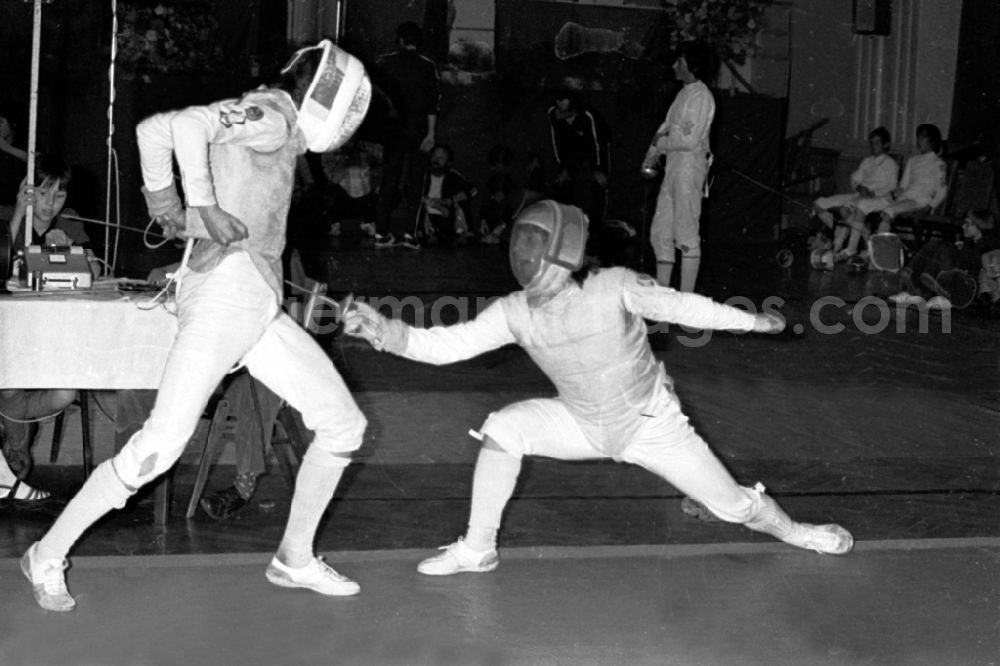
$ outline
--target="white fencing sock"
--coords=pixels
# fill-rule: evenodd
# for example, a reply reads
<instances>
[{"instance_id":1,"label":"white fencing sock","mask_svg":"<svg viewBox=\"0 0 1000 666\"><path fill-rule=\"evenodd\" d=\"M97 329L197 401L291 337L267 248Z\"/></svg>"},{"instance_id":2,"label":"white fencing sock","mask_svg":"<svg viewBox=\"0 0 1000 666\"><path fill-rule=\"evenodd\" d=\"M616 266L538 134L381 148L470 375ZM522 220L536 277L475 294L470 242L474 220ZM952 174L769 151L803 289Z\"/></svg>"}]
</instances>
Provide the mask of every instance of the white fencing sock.
<instances>
[{"instance_id":1,"label":"white fencing sock","mask_svg":"<svg viewBox=\"0 0 1000 666\"><path fill-rule=\"evenodd\" d=\"M296 479L296 483L286 528L278 549L278 559L290 568L300 568L306 566L314 556L314 546L315 534L324 511L329 504L345 469L350 462L350 458L314 451L314 447L310 447L303 459Z\"/></svg>"},{"instance_id":2,"label":"white fencing sock","mask_svg":"<svg viewBox=\"0 0 1000 666\"><path fill-rule=\"evenodd\" d=\"M67 505L47 533L38 543L37 558L41 560L64 560L73 545L88 528L113 509L121 509L135 491L126 487L119 478L114 468L112 460L107 460L96 467L86 482Z\"/></svg>"},{"instance_id":3,"label":"white fencing sock","mask_svg":"<svg viewBox=\"0 0 1000 666\"><path fill-rule=\"evenodd\" d=\"M472 550L483 552L495 549L498 530L500 526L502 514L506 505L513 493L521 467L521 457L512 455L498 448L484 446L480 451L474 474L470 517L465 542Z\"/></svg>"},{"instance_id":4,"label":"white fencing sock","mask_svg":"<svg viewBox=\"0 0 1000 666\"><path fill-rule=\"evenodd\" d=\"M837 524L817 525L793 521L774 499L765 494L763 485L759 483L753 488L744 488L754 501L753 512L749 521L743 524L750 529L769 534L793 546L822 553L839 554L847 554L854 546L853 536L846 530Z\"/></svg>"}]
</instances>

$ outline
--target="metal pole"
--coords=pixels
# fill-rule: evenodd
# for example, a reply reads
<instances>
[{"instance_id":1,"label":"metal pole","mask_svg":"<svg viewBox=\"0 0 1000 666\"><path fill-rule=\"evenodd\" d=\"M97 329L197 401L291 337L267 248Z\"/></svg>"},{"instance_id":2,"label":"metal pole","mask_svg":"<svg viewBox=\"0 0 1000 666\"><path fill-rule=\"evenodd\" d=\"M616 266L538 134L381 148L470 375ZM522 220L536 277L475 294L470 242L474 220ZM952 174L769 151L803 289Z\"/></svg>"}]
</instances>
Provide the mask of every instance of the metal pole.
<instances>
[{"instance_id":1,"label":"metal pole","mask_svg":"<svg viewBox=\"0 0 1000 666\"><path fill-rule=\"evenodd\" d=\"M35 161L36 155L37 113L41 26L42 0L33 0L33 22L29 108L29 124L27 154L27 188L33 188L34 184ZM34 208L33 199L27 203L24 225L25 247L31 244Z\"/></svg>"},{"instance_id":2,"label":"metal pole","mask_svg":"<svg viewBox=\"0 0 1000 666\"><path fill-rule=\"evenodd\" d=\"M117 54L117 34L118 30L117 13L117 0L112 0L112 24L110 62L108 72L109 93L107 110L108 126L107 138L106 199L105 222L111 225L111 200L113 171L115 160L113 145L114 126L115 78L115 65ZM104 261L107 268L113 275L117 257L118 241L119 237L116 229L113 255L110 249L110 233L105 233Z\"/></svg>"}]
</instances>

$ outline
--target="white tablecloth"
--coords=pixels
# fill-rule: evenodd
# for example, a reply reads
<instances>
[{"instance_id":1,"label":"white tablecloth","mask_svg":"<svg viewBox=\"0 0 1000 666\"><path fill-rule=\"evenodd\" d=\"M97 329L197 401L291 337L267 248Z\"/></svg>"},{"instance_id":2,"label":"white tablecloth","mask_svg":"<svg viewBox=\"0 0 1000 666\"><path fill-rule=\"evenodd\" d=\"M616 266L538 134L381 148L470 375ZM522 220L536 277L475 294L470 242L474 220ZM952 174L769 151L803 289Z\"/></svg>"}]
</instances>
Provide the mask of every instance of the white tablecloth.
<instances>
[{"instance_id":1,"label":"white tablecloth","mask_svg":"<svg viewBox=\"0 0 1000 666\"><path fill-rule=\"evenodd\" d=\"M158 387L166 360L177 330L177 319L160 305L150 310L139 309L150 299L151 294L122 294L115 292L70 292L58 293L0 295L0 388L149 389Z\"/></svg>"}]
</instances>

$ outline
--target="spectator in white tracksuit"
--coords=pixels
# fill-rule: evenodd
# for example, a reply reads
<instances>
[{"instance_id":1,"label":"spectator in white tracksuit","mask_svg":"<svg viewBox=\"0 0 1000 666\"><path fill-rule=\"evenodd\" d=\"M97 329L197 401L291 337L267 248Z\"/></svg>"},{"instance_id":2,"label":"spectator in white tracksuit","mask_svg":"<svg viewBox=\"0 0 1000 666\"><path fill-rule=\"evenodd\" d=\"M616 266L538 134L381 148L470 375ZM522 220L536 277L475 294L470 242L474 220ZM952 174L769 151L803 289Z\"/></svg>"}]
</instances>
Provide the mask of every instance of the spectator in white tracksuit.
<instances>
[{"instance_id":1,"label":"spectator in white tracksuit","mask_svg":"<svg viewBox=\"0 0 1000 666\"><path fill-rule=\"evenodd\" d=\"M850 181L853 191L819 198L814 201L814 209L817 215L831 229L834 224L834 218L831 210L845 208L863 199L888 196L897 187L899 178L899 167L895 158L887 153L890 149L891 135L885 127L878 127L870 132L868 139L871 154L862 161L859 166L851 175Z\"/></svg>"},{"instance_id":2,"label":"spectator in white tracksuit","mask_svg":"<svg viewBox=\"0 0 1000 666\"><path fill-rule=\"evenodd\" d=\"M516 402L491 415L482 428L483 444L474 474L471 513L466 536L417 567L426 575L447 575L465 571L492 571L500 564L495 544L504 506L512 495L525 454L568 460L609 458L643 466L709 508L718 518L764 532L797 546L835 554L847 553L854 542L847 531L836 525L815 526L792 521L759 485L754 489L740 487L689 423L662 364L654 356L648 342L645 318L707 329L778 332L785 321L775 313L753 314L714 302L702 296L674 291L626 268L611 268L583 277L579 274L586 235L586 217L576 208L544 200L525 209L514 224L510 253L513 272L524 289L493 302L473 321L421 330L387 318L360 302L345 318L345 331L368 340L376 347L421 362L444 364L467 359L508 344L519 344L555 385L559 397Z\"/></svg>"},{"instance_id":3,"label":"spectator in white tracksuit","mask_svg":"<svg viewBox=\"0 0 1000 666\"><path fill-rule=\"evenodd\" d=\"M663 286L670 286L677 249L681 254L680 291L694 292L701 259L699 224L705 183L710 163L709 133L715 112L714 98L704 82L713 70L714 54L709 46L700 42L691 42L683 45L673 67L676 77L685 84L669 108L666 118L657 131L644 161L644 170L665 155L666 159L665 170L651 226L650 239L657 261L657 282Z\"/></svg>"},{"instance_id":4,"label":"spectator in white tracksuit","mask_svg":"<svg viewBox=\"0 0 1000 666\"><path fill-rule=\"evenodd\" d=\"M947 194L947 166L939 155L943 146L940 130L933 124L922 124L917 127L916 134L918 154L907 159L903 174L898 187L885 196L859 200L852 205L853 211L849 221L851 233L847 246L837 256L842 260L857 253L859 239L868 237L871 230L865 226L865 216L875 212L881 212L881 219L878 226L878 232L890 231L893 218L898 215L936 206L944 200Z\"/></svg>"}]
</instances>

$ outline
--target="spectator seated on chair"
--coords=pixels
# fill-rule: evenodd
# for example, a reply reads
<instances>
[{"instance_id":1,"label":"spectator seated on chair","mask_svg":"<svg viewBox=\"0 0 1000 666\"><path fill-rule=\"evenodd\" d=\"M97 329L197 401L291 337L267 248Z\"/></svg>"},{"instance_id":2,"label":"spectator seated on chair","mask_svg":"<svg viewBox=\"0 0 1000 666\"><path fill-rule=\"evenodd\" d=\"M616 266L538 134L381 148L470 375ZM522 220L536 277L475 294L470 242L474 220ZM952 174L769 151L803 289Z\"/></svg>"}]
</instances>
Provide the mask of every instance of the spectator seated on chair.
<instances>
[{"instance_id":1,"label":"spectator seated on chair","mask_svg":"<svg viewBox=\"0 0 1000 666\"><path fill-rule=\"evenodd\" d=\"M23 237L22 226L29 202L33 205L31 228L31 244L88 247L89 239L81 222L63 217L72 172L64 160L56 155L42 154L37 158L35 173L35 186L29 189L26 179L22 182L16 204L9 215L0 215L0 224L9 224L12 239L18 244ZM61 412L76 399L76 390L48 389L34 390L6 389L0 391L0 433L3 455L16 476L23 479L29 473L32 463L30 450L35 438L38 421ZM88 249L92 271L96 278L100 273L100 266ZM65 214L74 214L72 210L67 210Z\"/></svg>"},{"instance_id":2,"label":"spectator seated on chair","mask_svg":"<svg viewBox=\"0 0 1000 666\"><path fill-rule=\"evenodd\" d=\"M541 173L541 166L536 156L530 154L524 165L523 171L519 176L509 167L513 159L513 154L507 146L497 144L488 154L489 176L481 199L479 233L481 243L498 244L507 242L513 221L523 208L544 198L544 177Z\"/></svg>"},{"instance_id":3,"label":"spectator seated on chair","mask_svg":"<svg viewBox=\"0 0 1000 666\"><path fill-rule=\"evenodd\" d=\"M863 199L852 204L852 211L848 221L850 232L846 247L835 247L839 259L844 260L857 253L859 241L871 234L871 229L865 224L865 217L872 213L882 213L876 231L883 232L891 231L893 219L898 215L935 207L943 201L947 194L947 167L940 154L943 145L940 130L933 124L922 124L915 130L918 154L908 159L898 187L886 196Z\"/></svg>"},{"instance_id":4,"label":"spectator seated on chair","mask_svg":"<svg viewBox=\"0 0 1000 666\"><path fill-rule=\"evenodd\" d=\"M814 214L828 230L833 230L835 225L835 213L840 213L842 217L850 214L850 206L860 200L887 196L898 186L899 166L895 159L888 153L890 147L891 135L885 127L878 127L869 134L868 140L871 154L865 158L851 176L852 191L816 199L813 203ZM839 227L838 231L848 232L846 227Z\"/></svg>"},{"instance_id":5,"label":"spectator seated on chair","mask_svg":"<svg viewBox=\"0 0 1000 666\"><path fill-rule=\"evenodd\" d=\"M356 136L338 150L320 154L322 171L327 183L324 189L332 199L331 208L336 216L330 235L339 235L342 221L348 217L361 218L361 230L369 235L373 235L382 158L382 144L365 141Z\"/></svg>"},{"instance_id":6,"label":"spectator seated on chair","mask_svg":"<svg viewBox=\"0 0 1000 666\"><path fill-rule=\"evenodd\" d=\"M939 239L928 241L901 272L903 291L889 298L896 303L926 303L931 308L949 309L954 304L960 307L967 305L977 293L983 293L984 278L989 279L987 266L1000 248L1000 237L995 232L995 227L991 214L986 209L976 209L967 214L962 226L962 237L955 242Z\"/></svg>"},{"instance_id":7,"label":"spectator seated on chair","mask_svg":"<svg viewBox=\"0 0 1000 666\"><path fill-rule=\"evenodd\" d=\"M452 165L454 157L451 147L445 144L438 144L432 149L430 157L430 167L424 178L419 216L425 237L429 239L436 239L441 245L450 245L468 231L467 222L469 218L468 203L476 194L476 190Z\"/></svg>"}]
</instances>

